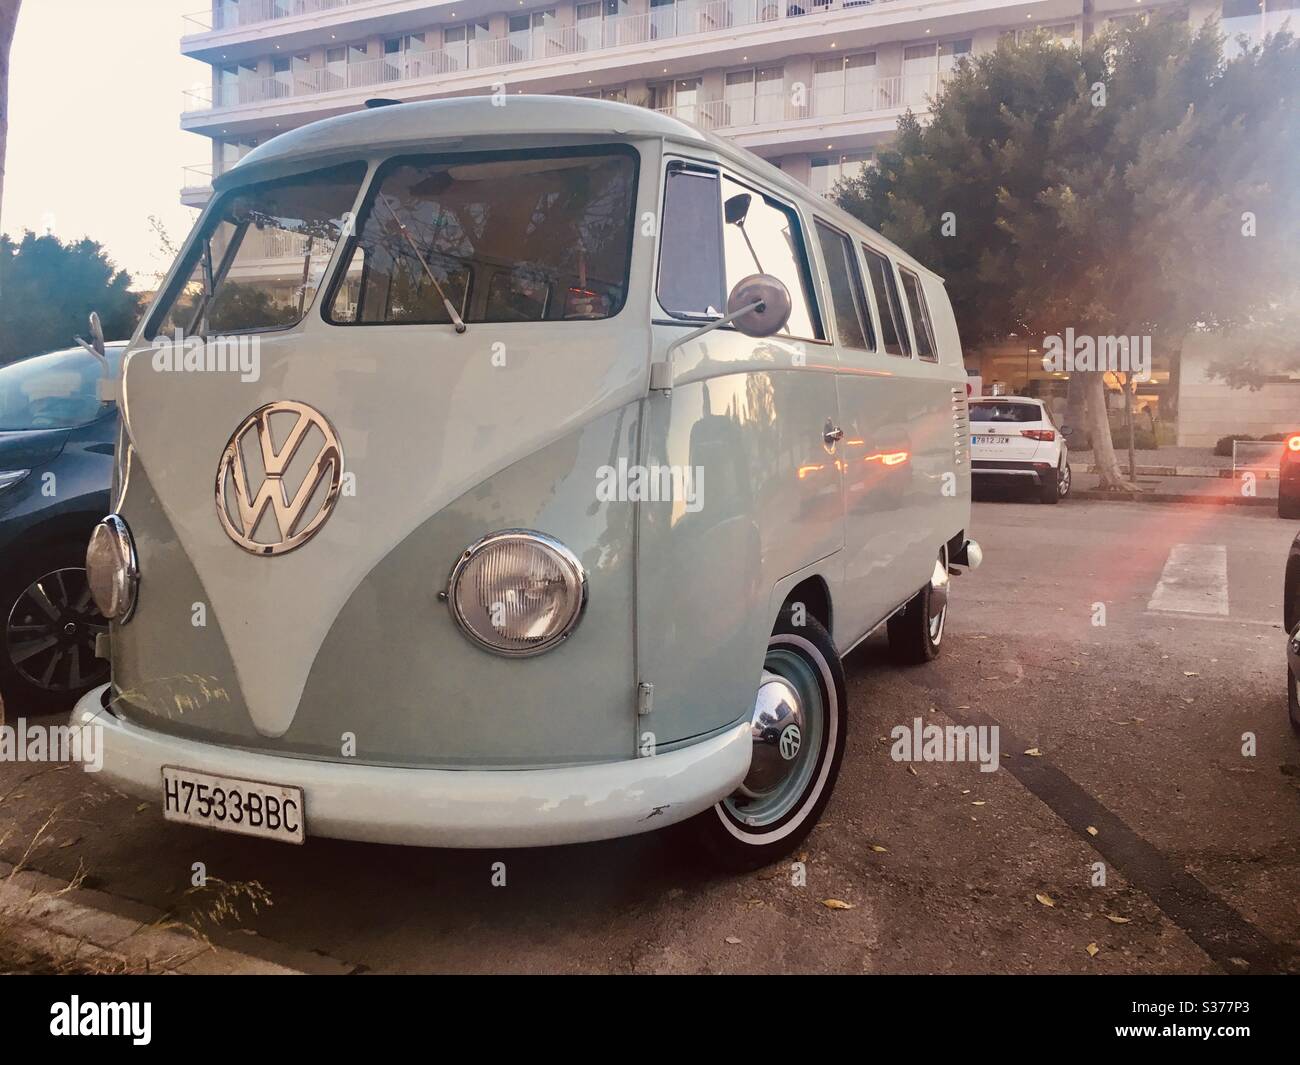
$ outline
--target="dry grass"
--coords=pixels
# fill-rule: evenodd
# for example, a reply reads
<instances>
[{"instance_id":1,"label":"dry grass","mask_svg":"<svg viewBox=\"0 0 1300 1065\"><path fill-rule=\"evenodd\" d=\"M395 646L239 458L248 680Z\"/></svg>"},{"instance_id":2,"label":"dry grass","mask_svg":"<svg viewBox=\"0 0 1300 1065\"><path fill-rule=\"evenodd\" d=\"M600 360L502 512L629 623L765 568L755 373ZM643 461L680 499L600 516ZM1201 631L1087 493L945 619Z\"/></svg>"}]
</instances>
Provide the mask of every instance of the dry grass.
<instances>
[{"instance_id":1,"label":"dry grass","mask_svg":"<svg viewBox=\"0 0 1300 1065\"><path fill-rule=\"evenodd\" d=\"M0 879L0 973L61 974L143 974L169 971L215 949L209 934L239 929L245 916L271 905L270 895L259 882L229 882L208 876L204 885L186 890L176 913L146 922L125 922L124 931L107 942L92 943L83 937L59 931L57 916L72 901L69 897L84 885L87 872L80 860L74 877L57 889L24 888L34 855L52 842L55 832L70 823L85 823L81 814L97 800L85 797L53 808L27 842L10 871ZM7 851L16 831L12 827L0 834L0 851Z\"/></svg>"}]
</instances>

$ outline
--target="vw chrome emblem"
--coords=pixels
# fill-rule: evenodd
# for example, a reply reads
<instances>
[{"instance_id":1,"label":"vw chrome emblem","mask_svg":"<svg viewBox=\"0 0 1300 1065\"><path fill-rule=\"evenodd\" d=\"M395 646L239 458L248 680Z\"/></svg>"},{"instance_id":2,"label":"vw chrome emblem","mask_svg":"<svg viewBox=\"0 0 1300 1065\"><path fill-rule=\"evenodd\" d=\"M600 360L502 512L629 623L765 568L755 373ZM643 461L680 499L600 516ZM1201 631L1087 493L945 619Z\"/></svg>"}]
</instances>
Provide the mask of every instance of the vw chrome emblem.
<instances>
[{"instance_id":1,"label":"vw chrome emblem","mask_svg":"<svg viewBox=\"0 0 1300 1065\"><path fill-rule=\"evenodd\" d=\"M291 400L267 404L250 414L233 433L222 454L216 478L216 503L219 520L232 541L248 552L264 556L284 554L306 543L319 531L334 510L339 494L343 469L343 453L336 432L324 416L309 405ZM274 519L266 516L269 507Z\"/></svg>"},{"instance_id":2,"label":"vw chrome emblem","mask_svg":"<svg viewBox=\"0 0 1300 1065\"><path fill-rule=\"evenodd\" d=\"M801 746L801 732L798 726L790 723L782 732L779 738L779 750L783 760L792 761L797 755Z\"/></svg>"}]
</instances>

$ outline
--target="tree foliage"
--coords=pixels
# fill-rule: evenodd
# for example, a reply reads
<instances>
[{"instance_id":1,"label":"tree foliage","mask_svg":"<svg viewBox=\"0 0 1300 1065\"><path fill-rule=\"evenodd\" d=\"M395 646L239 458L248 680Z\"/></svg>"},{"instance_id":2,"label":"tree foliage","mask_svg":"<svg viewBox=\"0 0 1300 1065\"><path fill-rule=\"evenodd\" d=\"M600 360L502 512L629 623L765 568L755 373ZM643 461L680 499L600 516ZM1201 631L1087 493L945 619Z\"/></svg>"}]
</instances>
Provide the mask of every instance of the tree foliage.
<instances>
[{"instance_id":1,"label":"tree foliage","mask_svg":"<svg viewBox=\"0 0 1300 1065\"><path fill-rule=\"evenodd\" d=\"M0 364L28 354L72 346L75 334L86 335L89 312L98 311L108 339L120 339L131 335L141 312L141 296L129 291L130 275L117 269L97 242L86 238L65 244L52 235L40 236L27 232L19 242L0 234Z\"/></svg>"}]
</instances>

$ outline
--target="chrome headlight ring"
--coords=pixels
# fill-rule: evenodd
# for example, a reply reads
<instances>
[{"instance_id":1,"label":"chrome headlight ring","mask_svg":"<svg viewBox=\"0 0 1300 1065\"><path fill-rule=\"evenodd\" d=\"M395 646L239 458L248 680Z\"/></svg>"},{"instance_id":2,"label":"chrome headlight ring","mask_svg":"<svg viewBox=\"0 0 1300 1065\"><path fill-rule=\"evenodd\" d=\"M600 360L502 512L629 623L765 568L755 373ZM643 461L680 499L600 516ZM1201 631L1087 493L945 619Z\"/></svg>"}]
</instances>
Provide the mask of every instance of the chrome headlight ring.
<instances>
[{"instance_id":1,"label":"chrome headlight ring","mask_svg":"<svg viewBox=\"0 0 1300 1065\"><path fill-rule=\"evenodd\" d=\"M561 542L545 534L528 529L509 529L491 533L468 547L453 566L444 595L460 630L480 648L508 657L530 657L555 648L573 632L585 612L588 593L587 573L576 555Z\"/></svg>"},{"instance_id":2,"label":"chrome headlight ring","mask_svg":"<svg viewBox=\"0 0 1300 1065\"><path fill-rule=\"evenodd\" d=\"M124 625L132 616L138 599L139 573L138 558L130 531L124 520L116 514L110 514L97 525L92 533L87 549L86 564L88 585L96 605L105 618Z\"/></svg>"}]
</instances>

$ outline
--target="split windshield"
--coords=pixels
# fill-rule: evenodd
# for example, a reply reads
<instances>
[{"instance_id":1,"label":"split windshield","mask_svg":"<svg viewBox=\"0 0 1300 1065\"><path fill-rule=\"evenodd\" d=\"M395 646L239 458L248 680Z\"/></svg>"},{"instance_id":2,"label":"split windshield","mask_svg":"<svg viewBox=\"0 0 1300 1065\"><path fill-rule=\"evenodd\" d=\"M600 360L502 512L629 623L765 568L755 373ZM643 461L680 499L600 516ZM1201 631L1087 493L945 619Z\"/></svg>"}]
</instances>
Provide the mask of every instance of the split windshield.
<instances>
[{"instance_id":1,"label":"split windshield","mask_svg":"<svg viewBox=\"0 0 1300 1065\"><path fill-rule=\"evenodd\" d=\"M367 167L361 162L253 185L225 194L207 220L202 238L191 247L183 275L186 279L171 291L150 320L147 336L170 335L176 331L205 336L290 327L300 321L313 301L364 180Z\"/></svg>"},{"instance_id":2,"label":"split windshield","mask_svg":"<svg viewBox=\"0 0 1300 1065\"><path fill-rule=\"evenodd\" d=\"M382 167L361 211L355 239L348 250L328 303L327 320L348 325L447 323L454 320L448 304L465 323L594 320L615 316L626 300L635 200L636 152L624 147L467 156L417 156L394 159Z\"/></svg>"}]
</instances>

